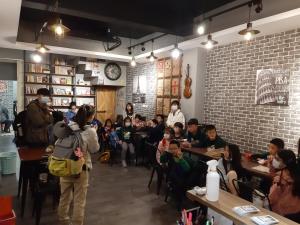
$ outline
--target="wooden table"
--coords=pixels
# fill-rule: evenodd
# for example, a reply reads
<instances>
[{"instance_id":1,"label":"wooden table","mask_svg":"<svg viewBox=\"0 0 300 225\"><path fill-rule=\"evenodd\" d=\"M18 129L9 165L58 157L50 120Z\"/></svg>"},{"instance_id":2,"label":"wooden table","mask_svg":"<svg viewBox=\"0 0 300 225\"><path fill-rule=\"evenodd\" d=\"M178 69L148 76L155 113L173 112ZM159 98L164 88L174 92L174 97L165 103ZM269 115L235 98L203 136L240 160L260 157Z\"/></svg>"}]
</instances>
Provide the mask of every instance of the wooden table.
<instances>
[{"instance_id":1,"label":"wooden table","mask_svg":"<svg viewBox=\"0 0 300 225\"><path fill-rule=\"evenodd\" d=\"M236 224L247 225L254 225L255 223L251 221L250 217L255 216L270 215L275 218L279 221L278 225L295 225L299 224L288 219L273 212L268 210L261 207L256 207L261 211L255 214L250 214L242 217L233 212L232 208L237 206L248 205L252 205L254 204L238 197L220 189L220 196L218 202L211 202L206 199L205 195L203 196L196 195L195 190L191 190L187 192L187 196L190 200L195 201L208 207L220 214L231 220Z\"/></svg>"},{"instance_id":2,"label":"wooden table","mask_svg":"<svg viewBox=\"0 0 300 225\"><path fill-rule=\"evenodd\" d=\"M260 165L256 162L251 161L243 157L241 162L244 169L245 169L250 173L253 175L260 177L266 178L268 179L272 179L273 177L271 173L264 172L253 169L253 167L259 166ZM182 151L189 153L190 155L192 154L205 157L205 158L210 159L215 159L217 160L221 157L219 156L214 154L210 154L211 151L209 151L205 148L198 148L194 147L190 148L186 148L182 147ZM221 154L222 152L221 148L220 150L217 149L213 152L220 151Z\"/></svg>"},{"instance_id":3,"label":"wooden table","mask_svg":"<svg viewBox=\"0 0 300 225\"><path fill-rule=\"evenodd\" d=\"M19 148L18 151L19 157L21 162L20 169L20 174L18 186L18 198L22 187L21 200L21 217L23 217L25 209L26 197L27 194L29 181L33 181L34 179L34 170L38 163L42 160L44 156L47 156L47 153L45 152L45 148Z\"/></svg>"}]
</instances>

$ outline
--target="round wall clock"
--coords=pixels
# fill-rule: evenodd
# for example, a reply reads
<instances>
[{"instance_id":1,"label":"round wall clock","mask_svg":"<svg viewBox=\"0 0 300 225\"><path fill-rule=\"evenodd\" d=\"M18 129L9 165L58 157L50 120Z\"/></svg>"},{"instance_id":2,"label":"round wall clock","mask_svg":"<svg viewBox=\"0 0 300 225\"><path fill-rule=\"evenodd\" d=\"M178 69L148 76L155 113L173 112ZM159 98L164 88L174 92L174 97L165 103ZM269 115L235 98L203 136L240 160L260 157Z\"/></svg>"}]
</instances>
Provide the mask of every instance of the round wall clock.
<instances>
[{"instance_id":1,"label":"round wall clock","mask_svg":"<svg viewBox=\"0 0 300 225\"><path fill-rule=\"evenodd\" d=\"M109 63L108 63L105 67L104 71L105 75L109 80L114 80L112 81L118 80L121 76L121 67L117 64L113 62Z\"/></svg>"}]
</instances>

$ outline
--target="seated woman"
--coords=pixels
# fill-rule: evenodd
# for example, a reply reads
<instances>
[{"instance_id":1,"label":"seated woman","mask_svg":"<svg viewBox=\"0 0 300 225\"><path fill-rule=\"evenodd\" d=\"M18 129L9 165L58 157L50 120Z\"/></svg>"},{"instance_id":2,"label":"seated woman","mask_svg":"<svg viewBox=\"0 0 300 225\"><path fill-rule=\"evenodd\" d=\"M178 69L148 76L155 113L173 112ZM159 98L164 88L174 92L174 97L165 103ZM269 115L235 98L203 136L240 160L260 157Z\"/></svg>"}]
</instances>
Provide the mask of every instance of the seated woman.
<instances>
[{"instance_id":1,"label":"seated woman","mask_svg":"<svg viewBox=\"0 0 300 225\"><path fill-rule=\"evenodd\" d=\"M69 106L69 108L67 112L65 114L65 121L67 124L71 121L72 121L75 116L77 112L77 109L76 102L71 102Z\"/></svg>"},{"instance_id":2,"label":"seated woman","mask_svg":"<svg viewBox=\"0 0 300 225\"><path fill-rule=\"evenodd\" d=\"M184 138L183 129L184 127L182 123L178 122L177 121L174 125L174 138L175 140L179 140L179 141L183 139Z\"/></svg>"},{"instance_id":3,"label":"seated woman","mask_svg":"<svg viewBox=\"0 0 300 225\"><path fill-rule=\"evenodd\" d=\"M132 158L135 152L134 150L133 139L133 131L132 122L129 116L124 119L124 126L121 128L119 137L120 139L119 143L122 147L121 160L122 158L122 165L124 168L127 167L126 158L127 152L129 148L129 150Z\"/></svg>"},{"instance_id":4,"label":"seated woman","mask_svg":"<svg viewBox=\"0 0 300 225\"><path fill-rule=\"evenodd\" d=\"M277 176L275 176L273 180L273 184L270 189L269 197L271 206L273 211L281 215L286 216L293 214L300 214L300 175L299 166L297 163L296 157L293 151L289 150L280 150L276 155L272 162L274 168L278 169Z\"/></svg>"},{"instance_id":5,"label":"seated woman","mask_svg":"<svg viewBox=\"0 0 300 225\"><path fill-rule=\"evenodd\" d=\"M134 127L136 131L140 131L144 129L145 127L145 121L144 121L142 116L140 114L136 114L133 122L132 122Z\"/></svg>"},{"instance_id":6,"label":"seated woman","mask_svg":"<svg viewBox=\"0 0 300 225\"><path fill-rule=\"evenodd\" d=\"M152 119L150 122L150 127L148 129L148 137L147 141L152 144L156 146L157 146L159 142L163 137L163 131L159 128L158 123L159 122L155 119Z\"/></svg>"},{"instance_id":7,"label":"seated woman","mask_svg":"<svg viewBox=\"0 0 300 225\"><path fill-rule=\"evenodd\" d=\"M226 144L224 151L224 155L218 161L218 168L220 172L221 172L223 176L227 186L232 194L238 195L237 194L236 190L233 184L233 180L242 178L245 175L244 170L241 164L241 156L239 148L237 145L229 144L227 146Z\"/></svg>"},{"instance_id":8,"label":"seated woman","mask_svg":"<svg viewBox=\"0 0 300 225\"><path fill-rule=\"evenodd\" d=\"M109 137L111 130L112 126L112 122L111 119L107 119L105 122L104 126L101 128L100 132L101 148L103 145L103 148L108 147L109 143Z\"/></svg>"}]
</instances>

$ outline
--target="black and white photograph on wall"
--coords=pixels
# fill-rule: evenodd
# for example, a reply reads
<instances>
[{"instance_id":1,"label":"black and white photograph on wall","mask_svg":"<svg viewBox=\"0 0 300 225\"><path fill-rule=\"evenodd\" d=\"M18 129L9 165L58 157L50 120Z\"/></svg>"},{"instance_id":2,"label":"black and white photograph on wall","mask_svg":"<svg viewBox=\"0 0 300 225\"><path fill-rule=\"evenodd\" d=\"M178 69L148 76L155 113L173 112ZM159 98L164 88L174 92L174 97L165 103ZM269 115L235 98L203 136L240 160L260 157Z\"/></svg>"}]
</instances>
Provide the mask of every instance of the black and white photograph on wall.
<instances>
[{"instance_id":1,"label":"black and white photograph on wall","mask_svg":"<svg viewBox=\"0 0 300 225\"><path fill-rule=\"evenodd\" d=\"M290 74L290 70L286 69L265 69L263 70L257 70L256 85L255 103L258 105L263 105L268 104L266 105L283 106L288 106L289 102L289 88Z\"/></svg>"},{"instance_id":2,"label":"black and white photograph on wall","mask_svg":"<svg viewBox=\"0 0 300 225\"><path fill-rule=\"evenodd\" d=\"M132 97L133 103L145 103L146 101L146 97L147 83L146 76L134 76L133 81L133 92Z\"/></svg>"}]
</instances>

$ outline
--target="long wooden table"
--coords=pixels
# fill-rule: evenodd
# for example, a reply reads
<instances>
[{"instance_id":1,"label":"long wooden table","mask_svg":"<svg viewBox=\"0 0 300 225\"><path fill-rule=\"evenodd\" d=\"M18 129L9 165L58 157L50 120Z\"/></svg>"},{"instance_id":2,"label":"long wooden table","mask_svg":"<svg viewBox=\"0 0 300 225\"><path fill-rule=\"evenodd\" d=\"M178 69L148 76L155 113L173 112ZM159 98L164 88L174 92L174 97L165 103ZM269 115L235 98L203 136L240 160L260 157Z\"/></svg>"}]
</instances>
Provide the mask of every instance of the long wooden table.
<instances>
[{"instance_id":1,"label":"long wooden table","mask_svg":"<svg viewBox=\"0 0 300 225\"><path fill-rule=\"evenodd\" d=\"M252 174L256 176L265 178L270 179L274 178L273 177L271 173L260 171L253 168L260 165L256 162L251 161L243 157L242 160L242 165L244 169L245 169ZM215 152L220 151L221 154L222 152L222 150L214 150L214 152L212 153L205 148L198 148L194 147L190 148L186 148L182 147L182 151L192 154L205 157L209 159L218 159L222 156L219 154L215 154Z\"/></svg>"},{"instance_id":2,"label":"long wooden table","mask_svg":"<svg viewBox=\"0 0 300 225\"><path fill-rule=\"evenodd\" d=\"M255 216L270 215L275 218L279 221L278 225L295 225L299 224L288 219L273 212L268 210L261 207L257 207L260 211L259 213L242 216L237 215L232 209L237 206L248 205L252 205L254 204L238 197L220 189L220 194L219 201L215 202L211 202L207 200L205 196L200 196L196 194L194 190L189 190L191 191L187 191L187 196L190 200L195 201L208 207L227 218L231 220L236 224L245 225L254 225L255 223L251 221L250 217Z\"/></svg>"}]
</instances>

